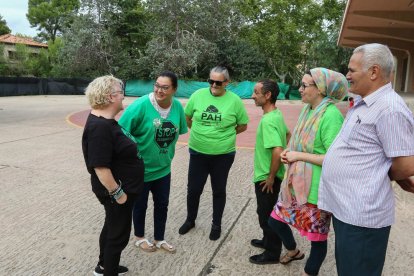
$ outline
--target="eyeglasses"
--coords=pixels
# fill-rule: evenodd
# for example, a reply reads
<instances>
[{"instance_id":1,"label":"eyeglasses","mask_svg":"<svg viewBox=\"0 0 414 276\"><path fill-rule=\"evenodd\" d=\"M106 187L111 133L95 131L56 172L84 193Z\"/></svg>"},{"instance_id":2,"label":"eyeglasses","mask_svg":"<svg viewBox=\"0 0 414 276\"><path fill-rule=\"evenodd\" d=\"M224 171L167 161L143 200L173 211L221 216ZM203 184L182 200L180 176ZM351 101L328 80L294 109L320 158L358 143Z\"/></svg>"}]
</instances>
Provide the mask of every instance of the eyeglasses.
<instances>
[{"instance_id":1,"label":"eyeglasses","mask_svg":"<svg viewBox=\"0 0 414 276\"><path fill-rule=\"evenodd\" d=\"M163 86L162 86L157 83L155 83L154 86L154 88L159 89L160 89L160 90L165 92L166 91L171 87L167 85Z\"/></svg>"},{"instance_id":2,"label":"eyeglasses","mask_svg":"<svg viewBox=\"0 0 414 276\"><path fill-rule=\"evenodd\" d=\"M119 94L123 95L126 93L122 90L117 90L119 91L115 91L110 94L115 94L119 93Z\"/></svg>"},{"instance_id":3,"label":"eyeglasses","mask_svg":"<svg viewBox=\"0 0 414 276\"><path fill-rule=\"evenodd\" d=\"M207 80L210 85L213 85L215 82L217 86L222 86L225 81L226 83L226 80L222 81L212 80L213 79L209 79Z\"/></svg>"},{"instance_id":4,"label":"eyeglasses","mask_svg":"<svg viewBox=\"0 0 414 276\"><path fill-rule=\"evenodd\" d=\"M312 86L316 86L316 84L315 83L311 83L307 84L305 83L301 83L303 84L299 87L302 88L304 91L307 87Z\"/></svg>"}]
</instances>

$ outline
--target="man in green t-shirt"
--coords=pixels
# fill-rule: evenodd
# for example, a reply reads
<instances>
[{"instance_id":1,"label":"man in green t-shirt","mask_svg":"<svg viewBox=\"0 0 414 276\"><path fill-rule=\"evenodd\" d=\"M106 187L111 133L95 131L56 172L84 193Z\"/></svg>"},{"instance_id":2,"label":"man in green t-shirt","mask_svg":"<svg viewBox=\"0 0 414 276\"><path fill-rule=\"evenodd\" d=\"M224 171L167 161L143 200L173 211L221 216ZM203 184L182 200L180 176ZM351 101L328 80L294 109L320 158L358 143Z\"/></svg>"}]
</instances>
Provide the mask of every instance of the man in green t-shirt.
<instances>
[{"instance_id":1,"label":"man in green t-shirt","mask_svg":"<svg viewBox=\"0 0 414 276\"><path fill-rule=\"evenodd\" d=\"M256 105L262 108L263 114L257 129L254 162L254 174L253 181L255 184L255 191L257 202L257 212L260 226L263 231L263 238L250 240L252 245L266 250L261 254L254 255L249 258L250 262L257 264L273 264L278 263L282 247L282 242L278 236L268 225L268 219L277 201L281 182L284 176L285 168L281 162L280 155L285 148L290 137L290 133L285 123L282 113L275 105L279 90L278 84L272 80L260 80L254 87L254 91L252 95Z\"/></svg>"}]
</instances>

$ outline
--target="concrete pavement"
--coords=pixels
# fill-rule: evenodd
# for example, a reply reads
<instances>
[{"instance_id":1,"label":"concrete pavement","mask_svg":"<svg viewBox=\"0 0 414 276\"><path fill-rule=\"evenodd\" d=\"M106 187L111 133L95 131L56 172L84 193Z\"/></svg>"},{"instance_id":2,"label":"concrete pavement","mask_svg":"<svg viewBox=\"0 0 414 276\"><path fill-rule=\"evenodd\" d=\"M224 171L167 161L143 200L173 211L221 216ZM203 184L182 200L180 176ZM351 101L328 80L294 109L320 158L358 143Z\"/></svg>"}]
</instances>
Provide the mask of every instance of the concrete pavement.
<instances>
[{"instance_id":1,"label":"concrete pavement","mask_svg":"<svg viewBox=\"0 0 414 276\"><path fill-rule=\"evenodd\" d=\"M0 97L0 217L2 234L0 238L0 275L90 275L97 262L98 250L98 239L104 216L103 209L91 191L88 174L85 168L81 150L82 128L73 125L66 120L69 115L89 108L84 96L30 96L26 97ZM188 162L188 148L186 144L179 143L173 164L169 214L165 238L177 247L177 253L173 255L160 251L153 253L145 253L133 247L133 238L123 253L120 263L129 267L131 275L300 275L306 259L292 263L286 266L278 265L259 266L248 263L248 257L262 251L249 245L250 239L261 237L257 219L254 191L251 181L253 160L253 150L246 148L239 149L229 177L227 203L223 219L223 231L221 239L214 242L208 239L211 221L211 190L208 183L201 199L199 214L195 228L186 235L180 236L177 230L185 219L186 207L185 203ZM387 257L383 275L414 275L414 245L414 195L403 192L395 186L397 201L397 222L392 228ZM334 232L331 232L328 248L329 252L319 275L336 275L334 255ZM153 239L152 205L150 199L146 229L147 237ZM310 247L309 243L294 232L300 248L308 255ZM126 98L125 103L131 103L135 98ZM247 105L252 105L252 101L246 101Z\"/></svg>"}]
</instances>

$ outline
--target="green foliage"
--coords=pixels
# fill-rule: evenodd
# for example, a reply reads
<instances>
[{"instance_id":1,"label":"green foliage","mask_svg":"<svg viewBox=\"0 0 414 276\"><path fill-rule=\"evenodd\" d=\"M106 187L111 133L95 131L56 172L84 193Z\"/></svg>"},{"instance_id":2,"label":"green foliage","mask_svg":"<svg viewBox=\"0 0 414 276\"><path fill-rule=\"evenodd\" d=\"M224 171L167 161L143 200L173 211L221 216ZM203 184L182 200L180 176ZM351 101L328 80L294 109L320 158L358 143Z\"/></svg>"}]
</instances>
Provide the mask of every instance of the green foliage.
<instances>
[{"instance_id":1,"label":"green foliage","mask_svg":"<svg viewBox=\"0 0 414 276\"><path fill-rule=\"evenodd\" d=\"M235 8L236 0L221 1L217 0L208 1L198 0L189 1L185 0L168 1L162 0L148 0L146 3L146 8L151 15L149 29L153 37L145 52L145 56L140 59L140 63L145 66L150 66L150 71L148 77L154 77L165 67L177 73L181 78L200 79L206 79L210 68L218 63L218 54L220 50L217 43L225 37L236 37L241 25L241 18Z\"/></svg>"},{"instance_id":2,"label":"green foliage","mask_svg":"<svg viewBox=\"0 0 414 276\"><path fill-rule=\"evenodd\" d=\"M58 57L58 63L52 72L60 76L66 76L95 77L104 74L113 74L118 77L127 79L131 78L135 78L138 70L138 59L142 56L149 38L145 25L148 15L144 10L139 0L104 0L100 1L90 0L84 0L81 7L82 13L75 17L72 25L68 28L64 29L64 33L62 39L62 45Z\"/></svg>"},{"instance_id":3,"label":"green foliage","mask_svg":"<svg viewBox=\"0 0 414 276\"><path fill-rule=\"evenodd\" d=\"M257 80L266 76L265 70L266 64L266 58L264 54L260 52L259 48L252 45L248 42L244 40L234 40L224 39L217 43L219 49L218 58L218 63L229 68L232 80L240 81L247 80Z\"/></svg>"},{"instance_id":4,"label":"green foliage","mask_svg":"<svg viewBox=\"0 0 414 276\"><path fill-rule=\"evenodd\" d=\"M13 55L9 57L9 60L5 60L2 54L0 57L0 75L5 76L26 76L45 77L49 77L53 75L52 68L55 63L56 65L56 57L59 46L59 39L57 39L55 43L49 42L49 49L34 49L23 44L16 44L16 50ZM0 44L0 52L2 53L4 49L4 46Z\"/></svg>"},{"instance_id":5,"label":"green foliage","mask_svg":"<svg viewBox=\"0 0 414 276\"><path fill-rule=\"evenodd\" d=\"M0 76L4 76L8 75L8 65L3 54L4 52L4 45L2 44L0 44Z\"/></svg>"},{"instance_id":6,"label":"green foliage","mask_svg":"<svg viewBox=\"0 0 414 276\"><path fill-rule=\"evenodd\" d=\"M110 50L105 48L105 43L108 39L102 25L97 24L91 16L87 15L83 15L77 17L74 21L71 28L66 31L62 39L62 46L57 58L58 63L54 71L59 77L92 77L109 73L110 67L107 60L110 59Z\"/></svg>"},{"instance_id":7,"label":"green foliage","mask_svg":"<svg viewBox=\"0 0 414 276\"><path fill-rule=\"evenodd\" d=\"M338 38L342 20L342 15L345 8L346 2L344 1L328 0L324 0L321 8L326 18L322 27L322 30L313 42L307 49L307 68L318 67L324 67L341 72L345 74L347 71L348 60L352 54L352 50L341 47L336 45Z\"/></svg>"},{"instance_id":8,"label":"green foliage","mask_svg":"<svg viewBox=\"0 0 414 276\"><path fill-rule=\"evenodd\" d=\"M49 65L50 70L47 77L51 77L59 75L57 71L58 65L58 60L60 52L63 46L62 38L58 37L57 37L54 42L50 41L48 43L48 55Z\"/></svg>"},{"instance_id":9,"label":"green foliage","mask_svg":"<svg viewBox=\"0 0 414 276\"><path fill-rule=\"evenodd\" d=\"M145 25L149 17L147 13L144 8L138 0L119 0L115 2L119 10L117 12L109 11L106 14L108 18L108 26L112 29L115 36L121 40L124 44L124 46L135 47L142 50L144 49L146 44L150 40L150 35L146 29Z\"/></svg>"},{"instance_id":10,"label":"green foliage","mask_svg":"<svg viewBox=\"0 0 414 276\"><path fill-rule=\"evenodd\" d=\"M39 53L40 54L35 55L31 57L25 62L25 66L26 66L29 73L31 75L38 77L48 77L51 70L51 65L49 59L49 54L47 49L41 49Z\"/></svg>"},{"instance_id":11,"label":"green foliage","mask_svg":"<svg viewBox=\"0 0 414 276\"><path fill-rule=\"evenodd\" d=\"M155 38L149 42L145 57L140 60L141 65L149 69L149 77L154 79L162 70L170 70L176 73L178 76L186 78L197 78L198 71L200 67L203 68L203 64L205 64L210 60L215 59L215 55L217 51L216 45L192 33L182 31L177 40L170 42L162 38Z\"/></svg>"},{"instance_id":12,"label":"green foliage","mask_svg":"<svg viewBox=\"0 0 414 276\"><path fill-rule=\"evenodd\" d=\"M339 32L341 17L346 3L342 0L325 0L321 1L309 0L241 0L240 9L247 19L248 24L244 26L243 37L258 47L267 58L267 72L277 75L279 80L283 82L289 79L298 82L305 71L311 67L324 66L334 69L338 69L338 65L347 62L347 54L342 54L343 50L336 46L335 35Z\"/></svg>"},{"instance_id":13,"label":"green foliage","mask_svg":"<svg viewBox=\"0 0 414 276\"><path fill-rule=\"evenodd\" d=\"M273 75L277 75L280 81L284 82L287 75L297 75L298 70L297 65L301 63L303 42L307 40L307 30L313 27L312 24L317 24L315 20L308 11L314 11L313 3L309 0L266 0L262 1L256 0L242 0L242 11L247 17L250 24L245 26L243 32L244 36L255 45L257 45L267 58L268 72Z\"/></svg>"},{"instance_id":14,"label":"green foliage","mask_svg":"<svg viewBox=\"0 0 414 276\"><path fill-rule=\"evenodd\" d=\"M8 67L9 71L9 75L12 76L27 76L29 73L29 69L28 71L27 65L29 58L29 52L27 46L22 44L16 44L16 50L14 54L14 56L11 62L10 61Z\"/></svg>"},{"instance_id":15,"label":"green foliage","mask_svg":"<svg viewBox=\"0 0 414 276\"><path fill-rule=\"evenodd\" d=\"M265 76L284 82L299 82L304 71L310 67L322 66L341 71L348 61L349 51L336 46L336 42L345 5L345 0L179 0L81 0L81 4L73 9L67 7L64 11L80 11L74 16L63 14L64 22L73 22L62 27L62 40L57 45L53 55L49 49L50 74L55 76L76 77L93 77L110 73L125 79L145 79L154 78L160 71L168 69L177 73L180 78L198 80L207 78L210 69L217 64L225 65L229 68L233 80L256 80ZM50 4L59 0L28 0L33 6ZM75 0L60 0L67 3Z\"/></svg>"},{"instance_id":16,"label":"green foliage","mask_svg":"<svg viewBox=\"0 0 414 276\"><path fill-rule=\"evenodd\" d=\"M156 36L161 36L170 41L179 38L181 32L186 31L200 36L209 41L214 43L220 40L224 37L230 38L236 36L242 24L242 18L237 9L236 4L239 0L228 0L224 1L218 0L212 0L208 1L202 0L177 0L173 1L163 0L147 0L145 7L152 16L152 21L149 27L152 33Z\"/></svg>"},{"instance_id":17,"label":"green foliage","mask_svg":"<svg viewBox=\"0 0 414 276\"><path fill-rule=\"evenodd\" d=\"M33 37L32 37L29 35L24 34L20 33L15 33L14 35L18 37L24 38L32 40L34 40Z\"/></svg>"},{"instance_id":18,"label":"green foliage","mask_svg":"<svg viewBox=\"0 0 414 276\"><path fill-rule=\"evenodd\" d=\"M325 33L319 37L318 41L309 47L308 54L308 68L319 67L323 67L331 69L346 74L347 70L348 62L352 54L352 49L348 49L336 46L336 42L338 38L338 32L330 34Z\"/></svg>"},{"instance_id":19,"label":"green foliage","mask_svg":"<svg viewBox=\"0 0 414 276\"><path fill-rule=\"evenodd\" d=\"M9 27L8 28L7 23L5 19L0 15L0 35L7 34L11 33L11 31Z\"/></svg>"},{"instance_id":20,"label":"green foliage","mask_svg":"<svg viewBox=\"0 0 414 276\"><path fill-rule=\"evenodd\" d=\"M27 17L32 27L37 27L37 30L40 31L38 36L46 41L49 40L55 41L57 34L62 31L64 27L70 25L72 18L74 14L78 9L80 5L79 0L28 0L28 10Z\"/></svg>"}]
</instances>

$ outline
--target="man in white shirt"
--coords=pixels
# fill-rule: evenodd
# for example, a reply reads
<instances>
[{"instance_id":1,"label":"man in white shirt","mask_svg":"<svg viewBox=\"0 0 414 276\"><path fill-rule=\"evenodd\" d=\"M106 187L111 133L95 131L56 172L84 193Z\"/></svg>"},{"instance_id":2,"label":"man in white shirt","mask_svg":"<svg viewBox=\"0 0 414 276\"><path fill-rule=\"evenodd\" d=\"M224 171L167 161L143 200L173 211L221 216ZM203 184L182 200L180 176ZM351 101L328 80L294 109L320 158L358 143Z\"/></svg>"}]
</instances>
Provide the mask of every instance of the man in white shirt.
<instances>
[{"instance_id":1,"label":"man in white shirt","mask_svg":"<svg viewBox=\"0 0 414 276\"><path fill-rule=\"evenodd\" d=\"M394 64L393 56L387 46L379 44L366 44L355 49L349 63L347 78L350 84L350 91L357 95L354 105L349 111L340 132L328 151L323 162L318 207L333 214L333 224L335 232L335 253L338 276L381 275L384 263L390 230L394 220L394 195L389 178L396 180L404 189L409 190L410 176L414 176L414 122L413 115L401 97L393 90L390 79Z\"/></svg>"}]
</instances>

